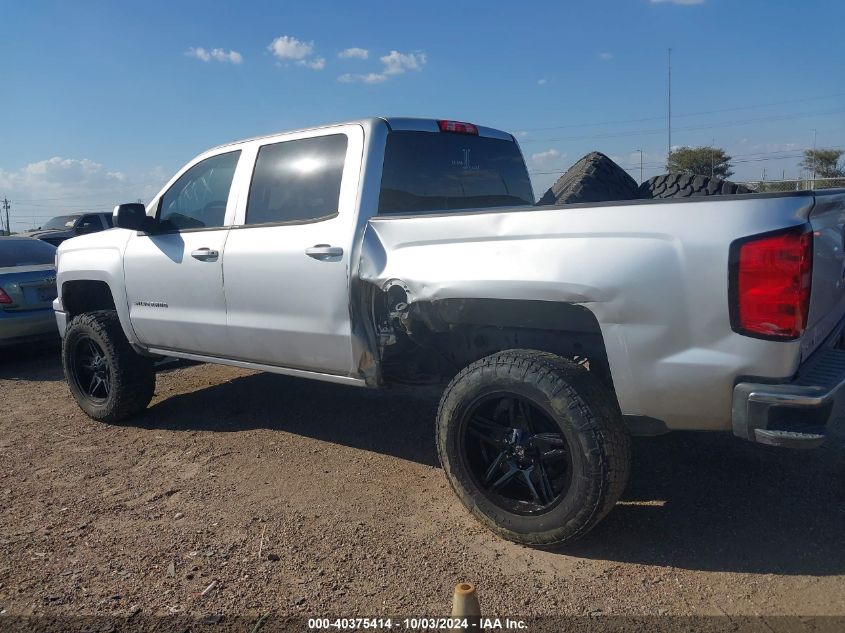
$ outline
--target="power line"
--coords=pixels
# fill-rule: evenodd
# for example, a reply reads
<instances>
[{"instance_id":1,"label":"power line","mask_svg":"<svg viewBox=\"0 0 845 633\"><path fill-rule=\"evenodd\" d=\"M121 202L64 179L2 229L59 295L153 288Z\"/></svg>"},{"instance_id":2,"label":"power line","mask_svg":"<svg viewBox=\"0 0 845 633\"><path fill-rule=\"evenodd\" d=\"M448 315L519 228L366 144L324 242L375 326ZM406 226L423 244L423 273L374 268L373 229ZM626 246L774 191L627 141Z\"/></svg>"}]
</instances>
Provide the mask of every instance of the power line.
<instances>
[{"instance_id":1,"label":"power line","mask_svg":"<svg viewBox=\"0 0 845 633\"><path fill-rule=\"evenodd\" d=\"M18 200L18 202L38 202L61 201L72 199L80 199L87 198L89 194L75 194L77 195L68 196L45 198L30 198L26 200ZM163 181L151 181L149 182L128 184L109 188L112 190L118 191L135 189L150 186L161 186Z\"/></svg>"},{"instance_id":2,"label":"power line","mask_svg":"<svg viewBox=\"0 0 845 633\"><path fill-rule=\"evenodd\" d=\"M674 130L688 131L726 127L738 126L763 122L796 119L814 116L821 116L845 112L845 108L838 108L833 110L788 114L790 115L775 115L754 118L694 125L677 128ZM659 134L665 133L666 129L659 129L637 130L631 131L583 135L553 138L528 139L520 141L523 144L557 142L575 140L600 139L608 139Z\"/></svg>"},{"instance_id":3,"label":"power line","mask_svg":"<svg viewBox=\"0 0 845 633\"><path fill-rule=\"evenodd\" d=\"M778 160L784 160L804 157L803 153L797 154L797 153L792 154L775 156L759 156L755 158L747 158L736 160L732 157L730 164L737 164ZM552 175L564 173L565 167L557 170L528 170L529 175ZM650 169L661 169L665 167L665 162L661 162L655 161L643 163L644 167ZM630 166L619 165L627 171L635 171L641 168L639 165L628 165Z\"/></svg>"},{"instance_id":4,"label":"power line","mask_svg":"<svg viewBox=\"0 0 845 633\"><path fill-rule=\"evenodd\" d=\"M788 105L841 97L845 96L845 92L820 96L749 105L678 114L676 112L671 116L675 119L722 113L756 109L781 105ZM560 129L591 127L632 123L639 123L651 121L664 121L667 116L656 116L631 119L613 120L588 123L576 123L553 126L533 128L522 128L525 132L536 131L544 131Z\"/></svg>"},{"instance_id":5,"label":"power line","mask_svg":"<svg viewBox=\"0 0 845 633\"><path fill-rule=\"evenodd\" d=\"M802 151L797 147L789 149L742 153L738 154L731 154L730 163L756 162L756 159L764 157L767 160L778 160L796 158L803 158L804 154L796 154L795 152ZM666 161L647 161L643 163L644 167L650 168L663 167ZM549 171L535 170L529 170L529 174L550 174L561 173L562 169ZM833 146L828 149L845 149L837 146ZM633 154L641 150L633 150ZM633 165L632 169L638 166Z\"/></svg>"}]
</instances>

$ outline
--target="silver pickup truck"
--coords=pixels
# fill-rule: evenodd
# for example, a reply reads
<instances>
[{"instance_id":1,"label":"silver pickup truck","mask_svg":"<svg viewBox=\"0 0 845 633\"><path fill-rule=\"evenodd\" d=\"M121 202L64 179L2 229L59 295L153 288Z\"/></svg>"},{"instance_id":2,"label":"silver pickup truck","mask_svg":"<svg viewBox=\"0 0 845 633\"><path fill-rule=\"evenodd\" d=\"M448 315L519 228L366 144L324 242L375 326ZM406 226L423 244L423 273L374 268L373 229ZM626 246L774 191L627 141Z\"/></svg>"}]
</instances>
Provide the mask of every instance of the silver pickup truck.
<instances>
[{"instance_id":1,"label":"silver pickup truck","mask_svg":"<svg viewBox=\"0 0 845 633\"><path fill-rule=\"evenodd\" d=\"M377 118L233 142L201 154L184 166L148 205L122 204L114 212L116 230L70 239L59 247L57 315L67 382L80 407L94 419L115 423L143 410L154 394L154 360L165 355L371 388L402 384L446 384L436 420L436 444L446 477L465 506L495 532L516 542L544 546L566 542L586 533L616 504L628 479L631 435L656 435L672 430L729 431L746 440L791 447L817 447L842 403L845 356L840 340L845 312L845 191L760 194L537 207L519 145L509 133L466 123L422 119Z\"/></svg>"}]
</instances>

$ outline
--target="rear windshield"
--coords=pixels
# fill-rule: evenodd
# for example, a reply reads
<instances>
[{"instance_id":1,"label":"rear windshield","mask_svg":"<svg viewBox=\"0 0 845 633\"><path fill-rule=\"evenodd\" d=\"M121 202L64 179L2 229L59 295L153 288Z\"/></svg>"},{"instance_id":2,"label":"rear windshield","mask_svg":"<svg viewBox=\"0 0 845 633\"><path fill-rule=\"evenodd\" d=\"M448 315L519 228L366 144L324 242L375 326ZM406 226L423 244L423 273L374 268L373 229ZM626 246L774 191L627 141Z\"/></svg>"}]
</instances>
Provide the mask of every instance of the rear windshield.
<instances>
[{"instance_id":1,"label":"rear windshield","mask_svg":"<svg viewBox=\"0 0 845 633\"><path fill-rule=\"evenodd\" d=\"M35 239L8 239L0 238L0 268L35 265L50 264L54 262L56 247L46 242Z\"/></svg>"},{"instance_id":2,"label":"rear windshield","mask_svg":"<svg viewBox=\"0 0 845 633\"><path fill-rule=\"evenodd\" d=\"M462 134L409 131L395 131L388 135L385 154L378 212L382 214L438 211L534 204L533 192L523 159L516 143L512 141Z\"/></svg>"}]
</instances>

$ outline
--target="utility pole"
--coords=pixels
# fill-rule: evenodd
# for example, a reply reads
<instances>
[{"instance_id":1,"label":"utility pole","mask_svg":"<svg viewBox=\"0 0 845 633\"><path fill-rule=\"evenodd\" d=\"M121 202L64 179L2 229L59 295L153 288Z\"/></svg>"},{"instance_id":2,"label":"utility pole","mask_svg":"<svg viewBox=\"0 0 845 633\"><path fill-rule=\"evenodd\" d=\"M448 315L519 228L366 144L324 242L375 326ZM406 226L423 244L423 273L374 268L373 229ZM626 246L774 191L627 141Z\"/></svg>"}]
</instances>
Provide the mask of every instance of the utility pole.
<instances>
[{"instance_id":1,"label":"utility pole","mask_svg":"<svg viewBox=\"0 0 845 633\"><path fill-rule=\"evenodd\" d=\"M639 184L642 184L643 180L643 151L640 149L634 150L638 152L639 152L640 158L640 177Z\"/></svg>"},{"instance_id":2,"label":"utility pole","mask_svg":"<svg viewBox=\"0 0 845 633\"><path fill-rule=\"evenodd\" d=\"M715 166L715 138L713 138L711 145L711 180L714 176Z\"/></svg>"},{"instance_id":3,"label":"utility pole","mask_svg":"<svg viewBox=\"0 0 845 633\"><path fill-rule=\"evenodd\" d=\"M3 208L5 211L6 235L11 235L10 222L9 209L10 211L10 203L8 199L4 198L3 203Z\"/></svg>"},{"instance_id":4,"label":"utility pole","mask_svg":"<svg viewBox=\"0 0 845 633\"><path fill-rule=\"evenodd\" d=\"M672 50L670 47L668 50L668 149L667 160L672 151L671 130L671 106L672 102L671 91L671 54Z\"/></svg>"}]
</instances>

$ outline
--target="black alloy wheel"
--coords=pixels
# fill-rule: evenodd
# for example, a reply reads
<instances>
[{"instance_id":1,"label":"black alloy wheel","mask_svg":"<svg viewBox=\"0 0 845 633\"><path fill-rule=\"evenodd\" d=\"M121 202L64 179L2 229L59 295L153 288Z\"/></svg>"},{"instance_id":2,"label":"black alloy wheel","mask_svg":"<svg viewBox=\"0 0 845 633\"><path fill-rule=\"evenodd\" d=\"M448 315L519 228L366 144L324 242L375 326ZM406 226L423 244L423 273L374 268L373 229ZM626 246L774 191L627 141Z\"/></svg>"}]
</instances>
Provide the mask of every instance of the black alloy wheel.
<instances>
[{"instance_id":1,"label":"black alloy wheel","mask_svg":"<svg viewBox=\"0 0 845 633\"><path fill-rule=\"evenodd\" d=\"M70 356L70 374L80 392L94 403L102 403L106 401L111 393L112 383L111 370L106 356L99 344L90 337L86 336L81 336L76 339L75 344Z\"/></svg>"},{"instance_id":2,"label":"black alloy wheel","mask_svg":"<svg viewBox=\"0 0 845 633\"><path fill-rule=\"evenodd\" d=\"M526 398L512 393L503 392L484 395L468 407L461 423L463 429L462 456L479 489L492 501L506 511L524 515L538 515L549 511L559 502L569 488L572 473L569 444L557 425L543 410Z\"/></svg>"}]
</instances>

